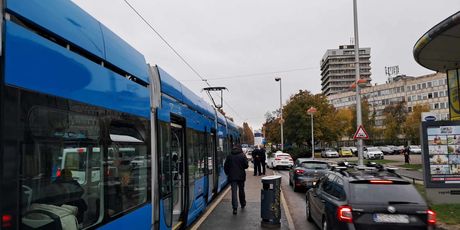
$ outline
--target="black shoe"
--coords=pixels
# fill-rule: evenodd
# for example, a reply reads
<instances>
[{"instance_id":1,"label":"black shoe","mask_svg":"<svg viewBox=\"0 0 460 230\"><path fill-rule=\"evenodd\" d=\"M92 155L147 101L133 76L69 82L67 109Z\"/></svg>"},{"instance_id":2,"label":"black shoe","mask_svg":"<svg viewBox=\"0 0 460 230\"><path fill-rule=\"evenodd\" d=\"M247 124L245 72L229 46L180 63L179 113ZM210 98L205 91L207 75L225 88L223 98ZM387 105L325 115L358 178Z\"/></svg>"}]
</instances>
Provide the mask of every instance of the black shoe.
<instances>
[{"instance_id":1,"label":"black shoe","mask_svg":"<svg viewBox=\"0 0 460 230\"><path fill-rule=\"evenodd\" d=\"M237 209L235 207L233 210L233 215L236 215L237 213Z\"/></svg>"},{"instance_id":2,"label":"black shoe","mask_svg":"<svg viewBox=\"0 0 460 230\"><path fill-rule=\"evenodd\" d=\"M243 210L245 208L246 204L242 204L241 207Z\"/></svg>"}]
</instances>

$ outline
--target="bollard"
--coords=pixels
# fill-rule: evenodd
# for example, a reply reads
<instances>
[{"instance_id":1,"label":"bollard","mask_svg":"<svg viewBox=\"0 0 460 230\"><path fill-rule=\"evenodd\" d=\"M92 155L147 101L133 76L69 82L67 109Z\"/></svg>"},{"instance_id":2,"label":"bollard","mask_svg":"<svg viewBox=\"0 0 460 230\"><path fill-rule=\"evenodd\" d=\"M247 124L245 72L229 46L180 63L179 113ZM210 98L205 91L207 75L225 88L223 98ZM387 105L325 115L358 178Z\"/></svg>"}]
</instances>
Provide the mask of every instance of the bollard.
<instances>
[{"instance_id":1,"label":"bollard","mask_svg":"<svg viewBox=\"0 0 460 230\"><path fill-rule=\"evenodd\" d=\"M280 205L281 199L280 195L281 191L281 176L267 176L261 178L263 186L261 193L261 219L262 217L261 225L264 227L280 227L281 210Z\"/></svg>"}]
</instances>

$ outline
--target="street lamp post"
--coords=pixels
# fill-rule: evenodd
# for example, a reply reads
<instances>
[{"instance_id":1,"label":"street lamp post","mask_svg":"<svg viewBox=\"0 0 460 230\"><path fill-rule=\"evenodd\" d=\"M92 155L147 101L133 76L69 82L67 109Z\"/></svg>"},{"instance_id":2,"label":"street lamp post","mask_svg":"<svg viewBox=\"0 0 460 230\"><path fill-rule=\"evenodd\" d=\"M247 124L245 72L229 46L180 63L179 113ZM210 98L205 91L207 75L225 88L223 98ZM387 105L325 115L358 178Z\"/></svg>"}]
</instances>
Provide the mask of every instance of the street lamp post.
<instances>
[{"instance_id":1,"label":"street lamp post","mask_svg":"<svg viewBox=\"0 0 460 230\"><path fill-rule=\"evenodd\" d=\"M279 81L280 85L280 120L281 136L281 149L283 152L284 148L284 143L283 128L283 124L284 122L283 117L282 100L282 87L281 78L277 77L279 78L275 78L275 81Z\"/></svg>"},{"instance_id":2,"label":"street lamp post","mask_svg":"<svg viewBox=\"0 0 460 230\"><path fill-rule=\"evenodd\" d=\"M315 112L316 114L317 110L315 107L310 107L307 111L307 113L311 115L311 134L312 150L312 159L314 159L315 158L314 153L314 127L313 116Z\"/></svg>"},{"instance_id":3,"label":"street lamp post","mask_svg":"<svg viewBox=\"0 0 460 230\"><path fill-rule=\"evenodd\" d=\"M360 85L358 84L360 80L360 76L359 53L359 48L358 27L357 4L357 0L353 0L353 4L354 26L354 38L355 42L354 46L355 58L355 67L356 89L356 108L357 124L357 128L361 126L362 124L361 100L360 93ZM362 139L358 139L358 143L357 147L358 153L358 163L359 165L363 165L363 141Z\"/></svg>"}]
</instances>

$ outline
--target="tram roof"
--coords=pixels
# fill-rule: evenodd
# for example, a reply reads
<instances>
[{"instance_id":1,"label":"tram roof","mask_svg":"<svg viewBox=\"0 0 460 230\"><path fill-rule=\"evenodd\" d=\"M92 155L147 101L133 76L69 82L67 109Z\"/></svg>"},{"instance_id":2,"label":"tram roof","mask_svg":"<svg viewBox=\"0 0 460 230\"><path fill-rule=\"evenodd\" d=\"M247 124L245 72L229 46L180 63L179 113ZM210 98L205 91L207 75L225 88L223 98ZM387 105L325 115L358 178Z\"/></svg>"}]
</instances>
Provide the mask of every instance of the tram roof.
<instances>
[{"instance_id":1,"label":"tram roof","mask_svg":"<svg viewBox=\"0 0 460 230\"><path fill-rule=\"evenodd\" d=\"M420 38L414 46L413 52L415 60L421 65L427 68L435 71L444 72L447 70L460 68L460 11L459 11L444 20L429 30Z\"/></svg>"}]
</instances>

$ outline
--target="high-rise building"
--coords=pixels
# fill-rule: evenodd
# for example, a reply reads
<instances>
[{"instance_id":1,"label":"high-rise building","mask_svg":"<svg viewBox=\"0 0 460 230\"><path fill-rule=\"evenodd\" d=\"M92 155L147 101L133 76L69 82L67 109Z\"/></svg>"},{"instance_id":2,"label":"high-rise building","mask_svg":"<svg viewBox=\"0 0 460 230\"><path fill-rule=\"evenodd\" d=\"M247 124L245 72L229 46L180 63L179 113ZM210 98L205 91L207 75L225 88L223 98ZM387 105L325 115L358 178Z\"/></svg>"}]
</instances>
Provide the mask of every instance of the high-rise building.
<instances>
[{"instance_id":1,"label":"high-rise building","mask_svg":"<svg viewBox=\"0 0 460 230\"><path fill-rule=\"evenodd\" d=\"M322 90L323 94L327 96L338 93L351 90L350 86L356 81L355 70L355 56L354 45L342 45L337 49L328 49L321 60L321 72ZM367 85L370 86L371 79L370 54L370 48L359 48L360 72L361 79L367 80Z\"/></svg>"}]
</instances>

